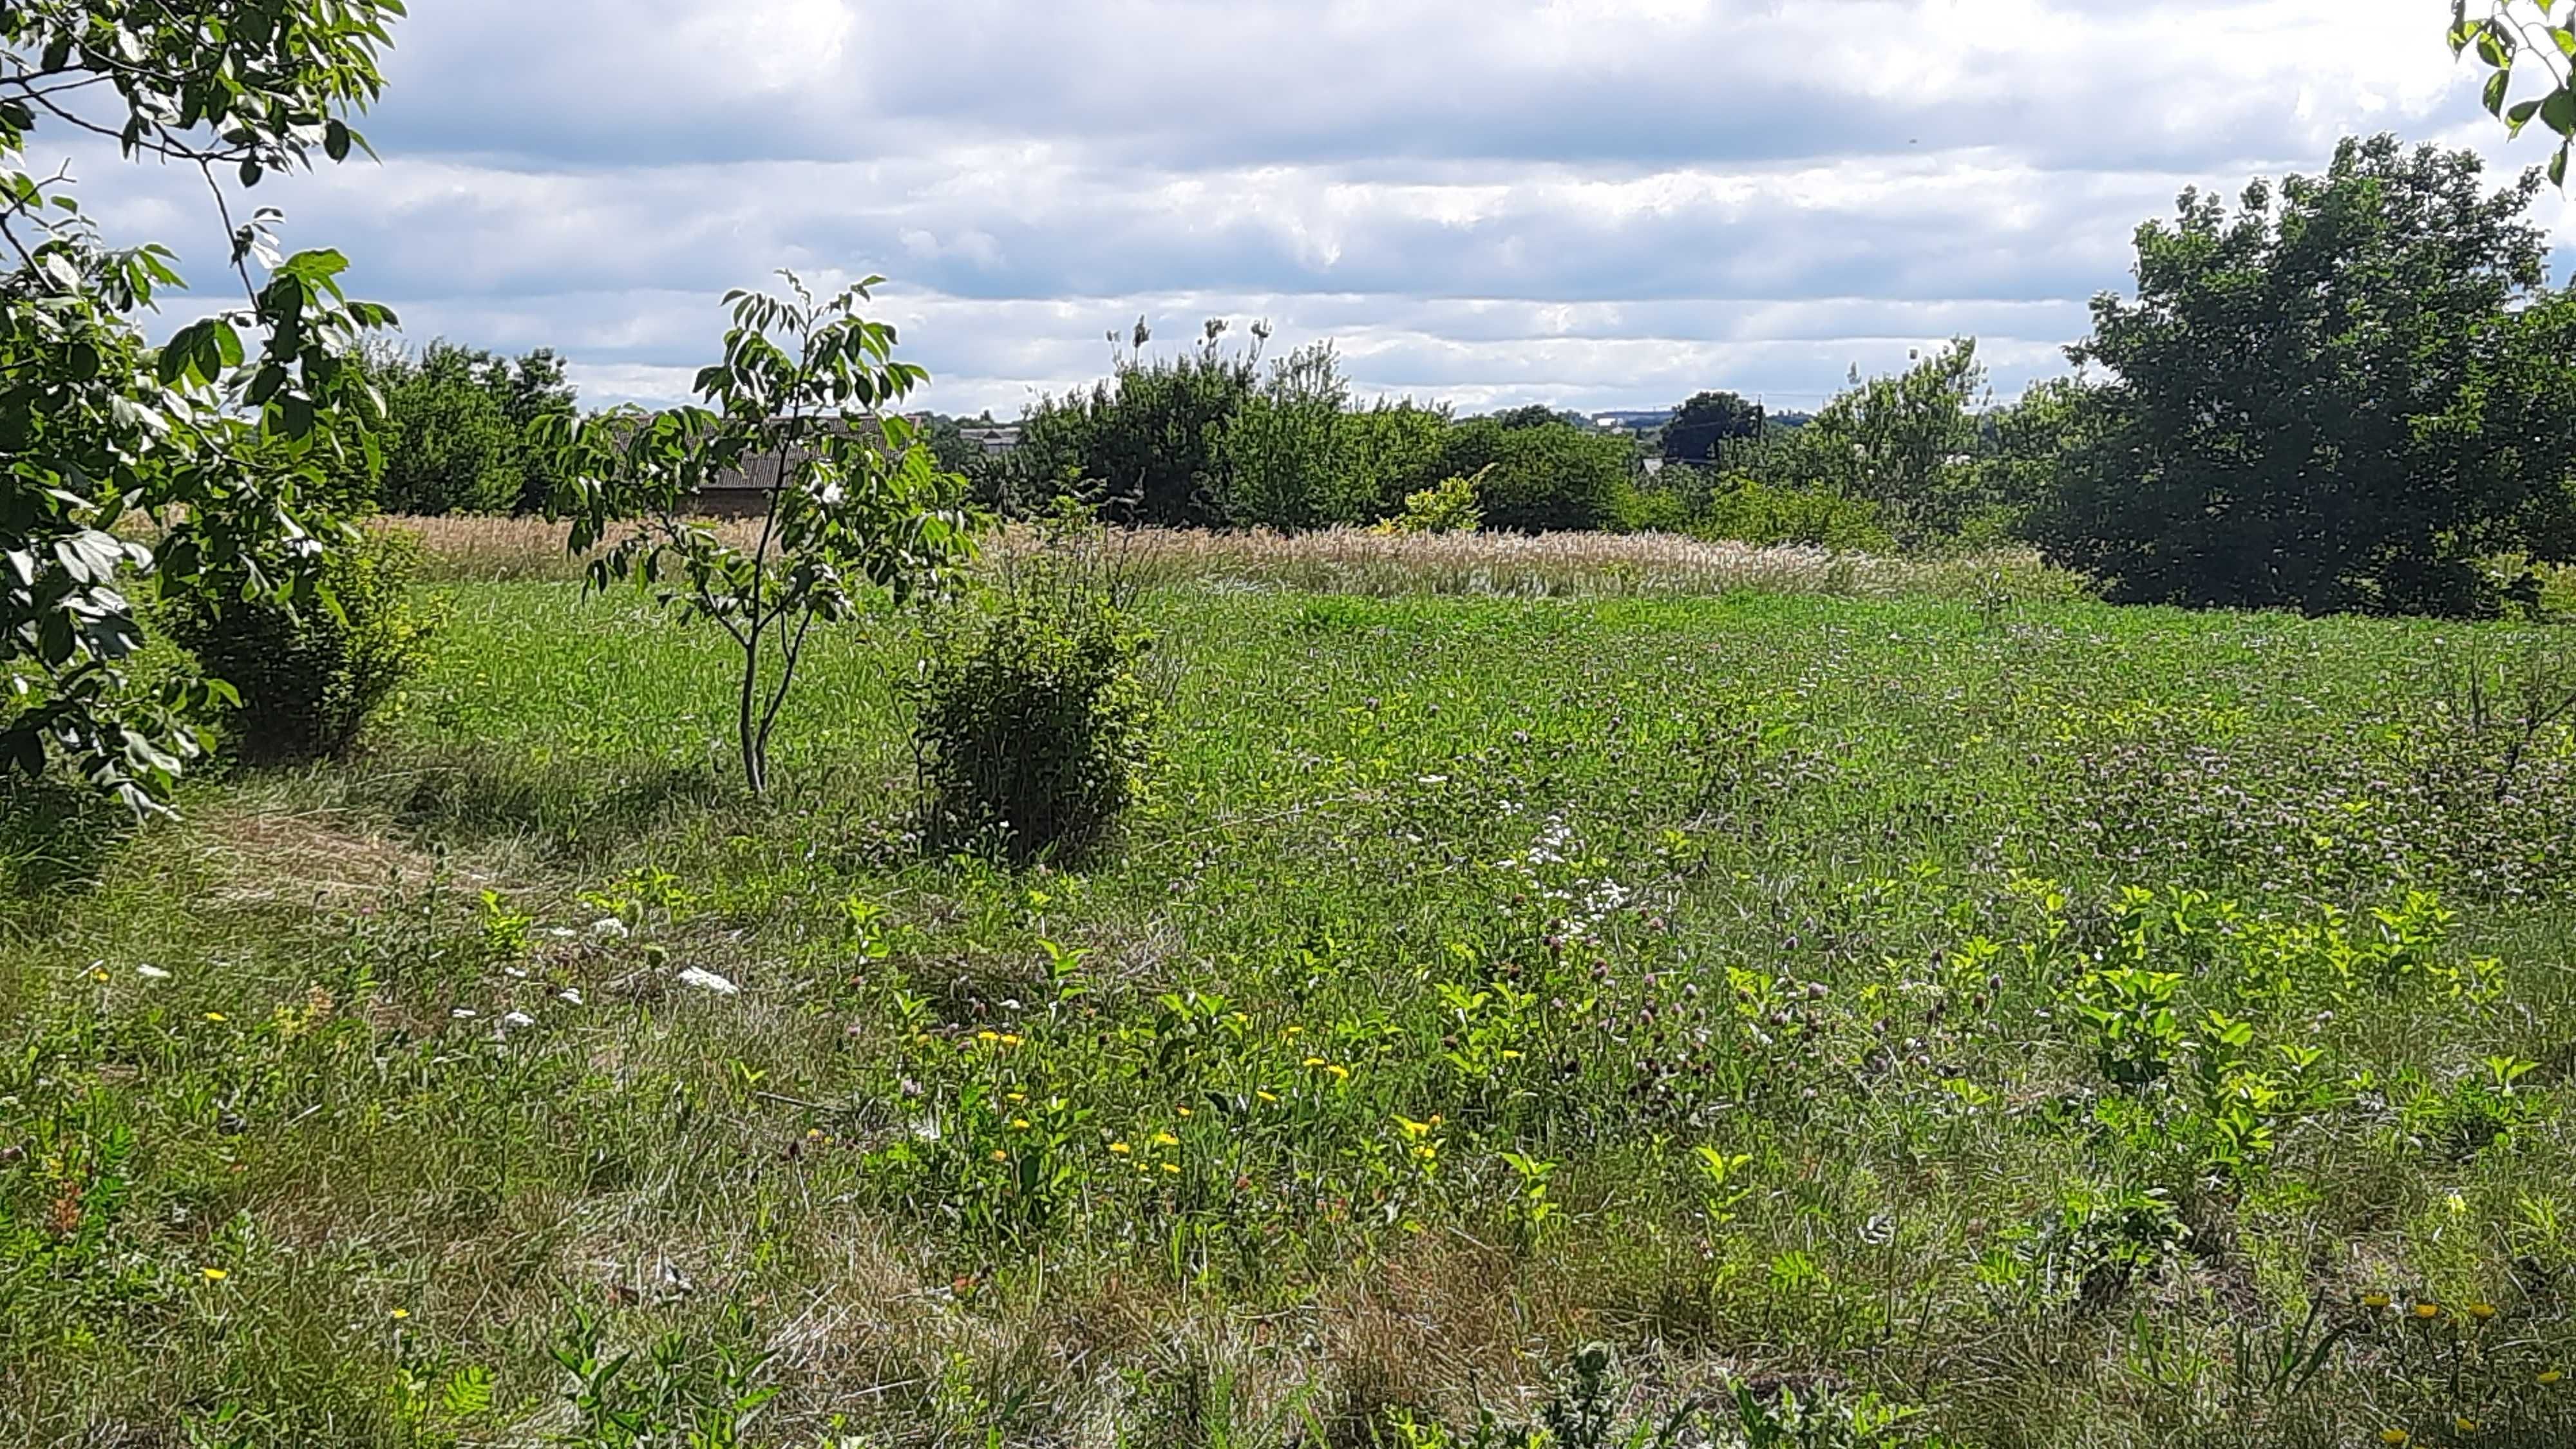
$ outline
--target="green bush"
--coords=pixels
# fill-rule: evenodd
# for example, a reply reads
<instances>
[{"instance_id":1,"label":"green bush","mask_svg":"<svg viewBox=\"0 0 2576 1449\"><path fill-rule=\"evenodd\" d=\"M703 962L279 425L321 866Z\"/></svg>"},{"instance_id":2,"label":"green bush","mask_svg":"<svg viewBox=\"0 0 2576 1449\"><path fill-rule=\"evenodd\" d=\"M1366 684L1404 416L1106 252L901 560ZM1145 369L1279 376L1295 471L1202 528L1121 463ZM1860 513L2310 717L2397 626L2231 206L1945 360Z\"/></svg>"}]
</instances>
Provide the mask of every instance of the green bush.
<instances>
[{"instance_id":1,"label":"green bush","mask_svg":"<svg viewBox=\"0 0 2576 1449\"><path fill-rule=\"evenodd\" d=\"M1484 476L1479 492L1487 528L1530 532L1598 528L1611 519L1613 499L1627 478L1632 446L1625 437L1597 434L1560 422L1513 428L1494 418L1479 418L1452 426L1443 448L1439 476Z\"/></svg>"},{"instance_id":2,"label":"green bush","mask_svg":"<svg viewBox=\"0 0 2576 1449\"><path fill-rule=\"evenodd\" d=\"M992 606L937 632L913 687L919 713L915 743L926 799L925 837L937 850L990 845L1018 862L1056 853L1080 855L1103 843L1140 793L1161 705L1140 668L1152 640L1130 611L1132 589L1096 529L1055 527L1039 552L1014 561Z\"/></svg>"},{"instance_id":3,"label":"green bush","mask_svg":"<svg viewBox=\"0 0 2576 1449\"><path fill-rule=\"evenodd\" d=\"M1750 479L1735 479L1713 491L1702 516L1689 529L1699 537L1765 546L1800 545L1847 551L1883 553L1893 551L1897 542L1882 522L1878 504L1822 490L1775 487Z\"/></svg>"},{"instance_id":4,"label":"green bush","mask_svg":"<svg viewBox=\"0 0 2576 1449\"><path fill-rule=\"evenodd\" d=\"M424 550L417 535L380 529L326 558L318 580L321 597L292 608L277 603L231 604L217 612L199 598L182 599L170 608L169 635L196 655L206 673L230 684L239 697L223 723L232 747L245 759L268 762L337 756L353 744L366 723L427 660L436 617L413 604L408 593L420 570Z\"/></svg>"},{"instance_id":5,"label":"green bush","mask_svg":"<svg viewBox=\"0 0 2576 1449\"><path fill-rule=\"evenodd\" d=\"M1452 475L1435 486L1406 495L1403 510L1383 521L1381 527L1389 532L1439 534L1478 531L1483 518L1477 492L1486 475L1482 471L1474 478Z\"/></svg>"}]
</instances>

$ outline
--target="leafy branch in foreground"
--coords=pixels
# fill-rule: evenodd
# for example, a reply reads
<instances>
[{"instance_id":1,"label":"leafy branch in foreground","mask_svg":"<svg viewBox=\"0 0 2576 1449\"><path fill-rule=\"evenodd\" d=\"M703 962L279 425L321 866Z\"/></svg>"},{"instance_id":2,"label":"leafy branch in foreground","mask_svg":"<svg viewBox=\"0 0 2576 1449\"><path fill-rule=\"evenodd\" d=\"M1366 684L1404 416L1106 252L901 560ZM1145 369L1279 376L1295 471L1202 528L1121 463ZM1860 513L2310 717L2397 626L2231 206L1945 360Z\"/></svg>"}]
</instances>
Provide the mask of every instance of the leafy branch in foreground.
<instances>
[{"instance_id":1,"label":"leafy branch in foreground","mask_svg":"<svg viewBox=\"0 0 2576 1449\"><path fill-rule=\"evenodd\" d=\"M772 737L814 625L847 619L875 592L902 603L940 590L971 553L978 520L963 504L965 479L940 471L910 421L885 409L928 379L924 369L893 359L896 329L857 312L883 278L869 277L820 302L789 272L786 297L739 290L726 296L733 318L720 363L700 371L694 389L708 404L652 413L630 408L548 430L561 450L563 479L553 510L573 522L568 544L577 555L600 545L629 520L638 522L589 567L592 588L641 576L680 617L716 622L741 651L735 730L746 781L755 793L767 790ZM756 543L745 551L691 514L707 484L746 481L763 492Z\"/></svg>"},{"instance_id":2,"label":"leafy branch in foreground","mask_svg":"<svg viewBox=\"0 0 2576 1449\"><path fill-rule=\"evenodd\" d=\"M344 296L345 256L326 250L280 258L271 240L278 213L262 207L237 225L227 189L365 146L345 118L381 93L378 59L400 0L223 0L183 9L143 0L45 0L0 8L0 289L0 675L0 775L33 778L62 761L138 810L152 808L207 744L201 717L231 693L223 683L180 670L147 694L130 684L125 668L146 638L131 583L220 612L228 603L282 599L313 605L320 560L350 535L313 497L324 457L344 434L327 423L368 413L368 391L346 360L364 331L392 323L391 312ZM27 149L42 128L113 138L124 152L197 167L232 242L228 265L242 283L242 303L188 324L155 350L137 326L164 293L184 287L165 246L111 247L71 194L69 172L28 170ZM118 532L140 516L158 524L157 549Z\"/></svg>"},{"instance_id":3,"label":"leafy branch in foreground","mask_svg":"<svg viewBox=\"0 0 2576 1449\"><path fill-rule=\"evenodd\" d=\"M2516 137L2535 119L2559 138L2558 148L2548 163L2550 182L2564 188L2572 150L2576 152L2576 0L2484 0L2485 16L2473 17L2471 0L2454 0L2449 42L2456 57L2473 49L2491 72L2481 94L2486 110L2503 120ZM2540 93L2507 106L2517 68L2540 76Z\"/></svg>"}]
</instances>

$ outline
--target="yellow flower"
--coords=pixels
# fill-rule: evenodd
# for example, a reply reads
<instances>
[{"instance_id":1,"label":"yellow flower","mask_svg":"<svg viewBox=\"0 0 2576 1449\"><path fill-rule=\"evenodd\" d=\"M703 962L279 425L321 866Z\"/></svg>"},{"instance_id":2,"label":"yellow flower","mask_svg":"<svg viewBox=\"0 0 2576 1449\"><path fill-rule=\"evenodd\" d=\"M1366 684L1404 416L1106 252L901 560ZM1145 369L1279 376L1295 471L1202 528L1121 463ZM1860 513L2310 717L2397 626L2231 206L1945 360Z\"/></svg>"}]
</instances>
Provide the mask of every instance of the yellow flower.
<instances>
[{"instance_id":1,"label":"yellow flower","mask_svg":"<svg viewBox=\"0 0 2576 1449\"><path fill-rule=\"evenodd\" d=\"M1308 1056L1303 1061L1303 1065L1308 1068L1320 1068L1328 1065L1325 1059L1317 1056Z\"/></svg>"},{"instance_id":2,"label":"yellow flower","mask_svg":"<svg viewBox=\"0 0 2576 1449\"><path fill-rule=\"evenodd\" d=\"M220 1024L225 1022L228 1018L221 1012L206 1012L203 1017L207 1022Z\"/></svg>"},{"instance_id":3,"label":"yellow flower","mask_svg":"<svg viewBox=\"0 0 2576 1449\"><path fill-rule=\"evenodd\" d=\"M2379 1437L2384 1444L2394 1446L2407 1444L2410 1436L2402 1429L2390 1428L2382 1430Z\"/></svg>"},{"instance_id":4,"label":"yellow flower","mask_svg":"<svg viewBox=\"0 0 2576 1449\"><path fill-rule=\"evenodd\" d=\"M111 979L110 974L104 968L95 968L89 973L92 980L99 983L106 983Z\"/></svg>"},{"instance_id":5,"label":"yellow flower","mask_svg":"<svg viewBox=\"0 0 2576 1449\"><path fill-rule=\"evenodd\" d=\"M2478 1426L2476 1422L2464 1416L2455 1416L2453 1424L2456 1431L2463 1434L2473 1433Z\"/></svg>"},{"instance_id":6,"label":"yellow flower","mask_svg":"<svg viewBox=\"0 0 2576 1449\"><path fill-rule=\"evenodd\" d=\"M999 1034L988 1029L977 1033L976 1040L989 1045L997 1043L1000 1039Z\"/></svg>"},{"instance_id":7,"label":"yellow flower","mask_svg":"<svg viewBox=\"0 0 2576 1449\"><path fill-rule=\"evenodd\" d=\"M1185 1118L1192 1115L1192 1109L1188 1106L1182 1105L1176 1108L1178 1115Z\"/></svg>"},{"instance_id":8,"label":"yellow flower","mask_svg":"<svg viewBox=\"0 0 2576 1449\"><path fill-rule=\"evenodd\" d=\"M411 1316L406 1308L396 1307L390 1310L390 1317L396 1321L406 1320Z\"/></svg>"},{"instance_id":9,"label":"yellow flower","mask_svg":"<svg viewBox=\"0 0 2576 1449\"><path fill-rule=\"evenodd\" d=\"M1328 1065L1325 1069L1338 1080L1347 1080L1351 1074L1348 1067L1337 1064Z\"/></svg>"},{"instance_id":10,"label":"yellow flower","mask_svg":"<svg viewBox=\"0 0 2576 1449\"><path fill-rule=\"evenodd\" d=\"M1177 1175L1181 1169L1176 1163L1166 1162L1161 1165L1164 1173Z\"/></svg>"},{"instance_id":11,"label":"yellow flower","mask_svg":"<svg viewBox=\"0 0 2576 1449\"><path fill-rule=\"evenodd\" d=\"M2540 1372L2536 1377L2536 1382L2542 1385L2554 1385L2561 1381L2563 1377L2562 1371L2552 1368Z\"/></svg>"},{"instance_id":12,"label":"yellow flower","mask_svg":"<svg viewBox=\"0 0 2576 1449\"><path fill-rule=\"evenodd\" d=\"M1157 1131L1152 1140L1156 1146L1171 1146L1178 1145L1179 1139L1171 1133Z\"/></svg>"},{"instance_id":13,"label":"yellow flower","mask_svg":"<svg viewBox=\"0 0 2576 1449\"><path fill-rule=\"evenodd\" d=\"M200 1270L204 1279L209 1282L219 1282L225 1280L228 1276L228 1271L222 1268L210 1267L205 1267Z\"/></svg>"},{"instance_id":14,"label":"yellow flower","mask_svg":"<svg viewBox=\"0 0 2576 1449\"><path fill-rule=\"evenodd\" d=\"M1013 1118L1010 1124L1012 1128L1024 1130L1030 1128L1031 1124L1028 1118Z\"/></svg>"},{"instance_id":15,"label":"yellow flower","mask_svg":"<svg viewBox=\"0 0 2576 1449\"><path fill-rule=\"evenodd\" d=\"M2383 1309L2389 1307L2391 1303L2391 1299L2389 1295L2382 1293L2371 1293L2363 1295L2362 1302L2366 1308L2375 1309Z\"/></svg>"},{"instance_id":16,"label":"yellow flower","mask_svg":"<svg viewBox=\"0 0 2576 1449\"><path fill-rule=\"evenodd\" d=\"M1024 1103L1026 1099L1026 1093L1017 1091L1006 1093L1006 1100L1015 1104Z\"/></svg>"},{"instance_id":17,"label":"yellow flower","mask_svg":"<svg viewBox=\"0 0 2576 1449\"><path fill-rule=\"evenodd\" d=\"M2414 1305L2411 1311L2413 1316L2420 1320L2428 1320L2438 1317L2441 1310L2437 1304L2428 1302L2419 1302Z\"/></svg>"},{"instance_id":18,"label":"yellow flower","mask_svg":"<svg viewBox=\"0 0 2576 1449\"><path fill-rule=\"evenodd\" d=\"M1279 1100L1276 1095L1266 1090L1257 1089L1255 1095L1262 1102L1275 1104Z\"/></svg>"},{"instance_id":19,"label":"yellow flower","mask_svg":"<svg viewBox=\"0 0 2576 1449\"><path fill-rule=\"evenodd\" d=\"M1131 1146L1122 1140L1110 1144L1108 1150L1114 1154L1127 1155L1132 1152Z\"/></svg>"},{"instance_id":20,"label":"yellow flower","mask_svg":"<svg viewBox=\"0 0 2576 1449\"><path fill-rule=\"evenodd\" d=\"M1292 1024L1283 1028L1282 1036L1293 1037L1299 1035L1302 1031L1302 1027Z\"/></svg>"},{"instance_id":21,"label":"yellow flower","mask_svg":"<svg viewBox=\"0 0 2576 1449\"><path fill-rule=\"evenodd\" d=\"M2484 1303L2476 1303L2468 1306L2467 1311L2473 1317L2482 1321L2491 1319L2497 1311L2492 1304Z\"/></svg>"},{"instance_id":22,"label":"yellow flower","mask_svg":"<svg viewBox=\"0 0 2576 1449\"><path fill-rule=\"evenodd\" d=\"M997 1148L990 1153L991 1160L998 1163L1009 1161L1009 1154L1005 1150Z\"/></svg>"},{"instance_id":23,"label":"yellow flower","mask_svg":"<svg viewBox=\"0 0 2576 1449\"><path fill-rule=\"evenodd\" d=\"M1023 1044L1024 1038L1016 1034L1002 1034L999 1039L1000 1044L1007 1047L1016 1047Z\"/></svg>"}]
</instances>

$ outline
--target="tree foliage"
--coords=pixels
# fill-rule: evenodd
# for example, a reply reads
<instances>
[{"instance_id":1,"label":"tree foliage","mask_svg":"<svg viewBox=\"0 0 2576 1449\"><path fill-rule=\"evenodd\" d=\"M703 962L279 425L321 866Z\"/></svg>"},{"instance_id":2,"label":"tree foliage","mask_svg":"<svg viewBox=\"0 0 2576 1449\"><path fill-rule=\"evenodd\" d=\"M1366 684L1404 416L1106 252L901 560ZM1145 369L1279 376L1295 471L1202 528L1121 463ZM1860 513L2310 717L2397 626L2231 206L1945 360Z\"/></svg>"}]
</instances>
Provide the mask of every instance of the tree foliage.
<instances>
[{"instance_id":1,"label":"tree foliage","mask_svg":"<svg viewBox=\"0 0 2576 1449\"><path fill-rule=\"evenodd\" d=\"M2449 41L2456 57L2473 51L2490 72L2483 89L2483 104L2517 136L2535 120L2559 141L2547 165L2550 181L2563 188L2576 146L2576 0L2454 0ZM2537 78L2536 93L2516 102L2511 98L2517 73Z\"/></svg>"},{"instance_id":2,"label":"tree foliage","mask_svg":"<svg viewBox=\"0 0 2576 1449\"><path fill-rule=\"evenodd\" d=\"M910 422L891 409L929 376L919 366L894 360L897 331L857 310L883 278L870 277L820 301L789 273L786 296L736 290L725 297L733 318L719 362L700 371L694 388L706 404L650 414L629 408L545 429L559 444L564 480L554 507L573 521L568 546L577 555L610 544L589 569L593 588L640 576L683 618L715 622L741 651L735 702L737 741L746 781L755 793L768 788L772 737L814 625L845 620L876 594L900 603L937 590L972 551L975 519L962 503L964 479L939 470ZM749 550L728 543L725 531L688 517L703 486L732 474L766 487L768 503ZM635 529L611 540L625 520L641 520Z\"/></svg>"},{"instance_id":3,"label":"tree foliage","mask_svg":"<svg viewBox=\"0 0 2576 1449\"><path fill-rule=\"evenodd\" d=\"M1662 455L1668 462L1705 463L1713 459L1723 443L1757 437L1763 432L1765 420L1763 407L1732 392L1703 390L1680 405L1662 433Z\"/></svg>"},{"instance_id":4,"label":"tree foliage","mask_svg":"<svg viewBox=\"0 0 2576 1449\"><path fill-rule=\"evenodd\" d=\"M2053 556L2102 577L2118 599L2303 609L2476 614L2498 602L2480 560L2509 551L2556 559L2575 553L2576 410L2567 394L2568 359L2576 356L2576 299L2545 286L2546 239L2525 217L2541 185L2536 175L2491 194L2474 153L2404 148L2387 136L2340 145L2326 175L2250 185L2233 213L2215 197L2184 191L2174 220L2139 229L2136 297L2102 296L2093 303L2094 334L2072 356L2109 371L2108 384L2083 396L2080 444L2062 485L2034 523Z\"/></svg>"},{"instance_id":5,"label":"tree foliage","mask_svg":"<svg viewBox=\"0 0 2576 1449\"><path fill-rule=\"evenodd\" d=\"M512 360L436 339L415 355L390 348L372 349L365 359L368 377L385 403L376 449L352 460L336 480L341 496L357 507L424 516L541 511L558 484L554 457L538 440L549 419L569 419L578 408L560 358L546 348Z\"/></svg>"},{"instance_id":6,"label":"tree foliage","mask_svg":"<svg viewBox=\"0 0 2576 1449\"><path fill-rule=\"evenodd\" d=\"M139 810L151 806L207 744L202 717L231 694L219 681L179 675L147 693L129 685L125 666L145 641L135 587L211 608L276 599L323 607L317 576L325 552L348 537L325 505L321 483L330 452L360 433L367 389L348 359L363 333L393 320L384 308L347 300L338 281L348 261L330 250L278 256L270 208L236 219L231 192L322 157L338 162L365 144L347 120L381 93L379 64L400 0L214 0L181 8L149 0L24 0L0 7L0 259L0 463L9 474L0 502L0 768L27 777L63 761ZM111 138L129 156L198 170L228 234L242 301L182 327L157 350L140 335L138 319L182 283L165 246L115 246L79 207L65 173L27 170L30 142L63 133ZM140 515L160 520L155 545L127 536Z\"/></svg>"}]
</instances>

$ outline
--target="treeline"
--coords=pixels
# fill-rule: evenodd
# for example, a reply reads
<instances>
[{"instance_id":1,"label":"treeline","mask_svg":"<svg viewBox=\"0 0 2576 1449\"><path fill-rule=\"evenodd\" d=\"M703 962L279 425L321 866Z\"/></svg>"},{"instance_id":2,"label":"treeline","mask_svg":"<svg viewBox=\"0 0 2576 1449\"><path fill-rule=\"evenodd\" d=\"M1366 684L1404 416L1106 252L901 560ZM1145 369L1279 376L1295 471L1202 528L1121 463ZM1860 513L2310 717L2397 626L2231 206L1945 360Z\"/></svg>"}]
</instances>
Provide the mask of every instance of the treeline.
<instances>
[{"instance_id":1,"label":"treeline","mask_svg":"<svg viewBox=\"0 0 2576 1449\"><path fill-rule=\"evenodd\" d=\"M1355 397L1328 343L1267 358L1268 329L1212 321L1178 353L1152 354L1146 325L1114 338L1108 377L1024 410L1015 447L989 453L952 419L935 418L924 435L944 468L966 474L988 509L1026 517L1076 497L1116 524L1174 527L1678 531L1712 539L1881 551L2025 544L2097 578L2116 600L2473 615L2537 596L2531 562L2576 559L2576 298L2549 283L2545 234L2530 221L2538 177L2492 192L2473 153L2408 148L2387 137L2343 143L2324 175L2249 186L2233 205L2187 190L2173 216L2138 228L2135 295L2096 298L2090 336L2068 350L2079 370L1996 407L1974 339L1954 339L1889 377L1859 378L1810 417L1779 418L1732 392L1701 392L1643 436L1538 406L1462 419L1443 406ZM559 361L543 350L512 361L436 342L418 356L370 353L365 365L389 404L377 465L351 464L342 480L351 499L400 512L537 510L554 486L554 465L534 443L537 422L575 407Z\"/></svg>"}]
</instances>

